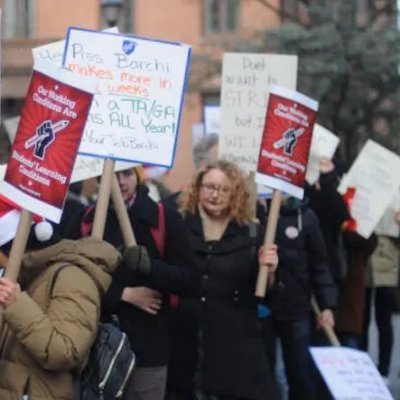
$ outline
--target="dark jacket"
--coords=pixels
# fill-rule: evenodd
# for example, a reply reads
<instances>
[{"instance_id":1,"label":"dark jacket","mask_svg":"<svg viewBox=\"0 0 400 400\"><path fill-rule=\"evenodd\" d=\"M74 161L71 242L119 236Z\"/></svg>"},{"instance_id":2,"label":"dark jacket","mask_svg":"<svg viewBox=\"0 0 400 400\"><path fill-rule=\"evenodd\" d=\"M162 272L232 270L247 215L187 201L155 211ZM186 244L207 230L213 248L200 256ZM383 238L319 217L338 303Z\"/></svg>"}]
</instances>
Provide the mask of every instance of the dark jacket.
<instances>
[{"instance_id":1,"label":"dark jacket","mask_svg":"<svg viewBox=\"0 0 400 400\"><path fill-rule=\"evenodd\" d=\"M272 398L272 387L271 376L258 324L254 292L258 266L257 248L262 238L261 229L258 235L258 243L251 239L248 225L241 226L233 222L229 224L221 240L214 242L205 242L201 221L199 215L187 215L185 219L190 237L190 244L195 254L196 263L202 272L201 289L197 301L192 300L192 312L196 310L202 338L203 359L201 363L202 383L204 392L219 395L225 395L253 399L267 400Z\"/></svg>"},{"instance_id":2,"label":"dark jacket","mask_svg":"<svg viewBox=\"0 0 400 400\"><path fill-rule=\"evenodd\" d=\"M337 190L339 182L335 172L325 173L320 175L320 190L313 186L307 186L305 193L309 200L309 206L316 214L320 223L320 227L323 235L327 250L328 262L333 276L336 281L343 277L345 267L340 252L343 251L340 240L342 227L343 223L350 218L347 205Z\"/></svg>"},{"instance_id":3,"label":"dark jacket","mask_svg":"<svg viewBox=\"0 0 400 400\"><path fill-rule=\"evenodd\" d=\"M282 320L293 320L299 318L308 318L310 313L310 297L313 292L321 309L329 308L334 309L337 305L337 291L328 265L325 245L316 214L304 203L300 208L290 209L282 205L277 228L276 241L279 251L279 264L276 277L276 284L269 296L269 305L275 318Z\"/></svg>"},{"instance_id":4,"label":"dark jacket","mask_svg":"<svg viewBox=\"0 0 400 400\"><path fill-rule=\"evenodd\" d=\"M362 335L364 331L364 310L366 302L365 293L366 295L366 272L368 259L377 247L377 238L375 234L371 235L367 240L354 232L345 231L343 234L347 257L347 273L340 287L340 292L339 303L336 315L336 332L355 335Z\"/></svg>"},{"instance_id":5,"label":"dark jacket","mask_svg":"<svg viewBox=\"0 0 400 400\"><path fill-rule=\"evenodd\" d=\"M169 294L173 293L182 296L189 296L198 291L199 278L193 259L188 240L188 236L182 218L175 210L165 207L165 255L162 261L150 230L151 226L157 227L159 222L157 204L147 195L147 188L138 186L135 202L128 212L137 243L146 247L151 260L151 273L146 275L130 270L128 265L122 262L113 276L113 282L104 299L104 309L106 313L118 313L123 330L127 333L137 358L137 366L156 366L167 365L169 356L168 335ZM123 289L127 287L137 287L144 286L160 291L163 296L163 306L157 315L151 315L140 310L134 306L120 301ZM123 239L115 212L110 208L108 212L105 229L104 239L118 247L123 246Z\"/></svg>"}]
</instances>

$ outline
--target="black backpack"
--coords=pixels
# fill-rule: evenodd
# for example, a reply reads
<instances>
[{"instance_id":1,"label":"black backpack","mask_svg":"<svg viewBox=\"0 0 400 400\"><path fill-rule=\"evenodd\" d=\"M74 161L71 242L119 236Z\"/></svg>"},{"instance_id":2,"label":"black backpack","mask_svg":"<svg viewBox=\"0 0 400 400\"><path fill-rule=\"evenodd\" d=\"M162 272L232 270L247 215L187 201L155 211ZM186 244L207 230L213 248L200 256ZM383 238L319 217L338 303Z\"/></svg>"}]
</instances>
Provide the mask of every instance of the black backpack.
<instances>
[{"instance_id":1,"label":"black backpack","mask_svg":"<svg viewBox=\"0 0 400 400\"><path fill-rule=\"evenodd\" d=\"M135 366L135 356L131 348L126 334L114 322L106 323L100 322L96 338L91 348L87 364L82 372L74 371L75 391L75 400L109 400L122 398L124 391ZM52 278L50 289L50 297L52 297L52 292L58 275L61 270L70 264L62 266L56 270Z\"/></svg>"}]
</instances>

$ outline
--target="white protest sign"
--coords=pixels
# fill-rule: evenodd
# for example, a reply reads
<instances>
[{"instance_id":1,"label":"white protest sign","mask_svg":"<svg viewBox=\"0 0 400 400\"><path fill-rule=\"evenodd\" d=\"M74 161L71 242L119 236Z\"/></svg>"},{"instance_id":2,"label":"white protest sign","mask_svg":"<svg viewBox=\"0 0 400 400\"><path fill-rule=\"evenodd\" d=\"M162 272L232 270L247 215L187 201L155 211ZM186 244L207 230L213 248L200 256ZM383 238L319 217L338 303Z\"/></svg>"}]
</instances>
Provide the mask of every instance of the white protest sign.
<instances>
[{"instance_id":1,"label":"white protest sign","mask_svg":"<svg viewBox=\"0 0 400 400\"><path fill-rule=\"evenodd\" d=\"M329 389L332 396L335 400L394 400L388 389L383 381L379 372L367 353L357 350L344 347L332 346L330 347L311 347L310 351L316 365Z\"/></svg>"},{"instance_id":2,"label":"white protest sign","mask_svg":"<svg viewBox=\"0 0 400 400\"><path fill-rule=\"evenodd\" d=\"M369 139L359 154L348 172L341 181L338 190L343 195L349 187L355 188L355 195L351 205L351 214L357 223L356 230L358 234L365 238L369 238L398 190L400 186L400 157L397 155Z\"/></svg>"},{"instance_id":3,"label":"white protest sign","mask_svg":"<svg viewBox=\"0 0 400 400\"><path fill-rule=\"evenodd\" d=\"M66 41L62 40L60 41L54 42L37 47L32 49L32 53L34 60L34 62L43 61L51 63L58 67L62 66L63 55ZM118 27L111 27L113 28L106 29L105 32L118 33Z\"/></svg>"},{"instance_id":4,"label":"white protest sign","mask_svg":"<svg viewBox=\"0 0 400 400\"><path fill-rule=\"evenodd\" d=\"M217 105L206 105L204 108L204 115L205 133L208 134L220 134L221 124L221 107Z\"/></svg>"},{"instance_id":5,"label":"white protest sign","mask_svg":"<svg viewBox=\"0 0 400 400\"><path fill-rule=\"evenodd\" d=\"M307 167L306 176L306 181L311 185L315 184L319 178L320 174L320 162L321 158L325 157L331 160L333 157L339 144L340 140L337 136L325 128L318 124L315 124L314 127L310 151L309 159Z\"/></svg>"},{"instance_id":6,"label":"white protest sign","mask_svg":"<svg viewBox=\"0 0 400 400\"><path fill-rule=\"evenodd\" d=\"M70 181L72 183L95 177L102 175L103 170L104 160L99 158L82 156L78 155L75 162ZM20 116L8 119L4 121L9 139L11 144L13 144L18 125L19 124ZM115 164L114 170L117 171L123 170L138 165L130 162L123 162L117 161Z\"/></svg>"},{"instance_id":7,"label":"white protest sign","mask_svg":"<svg viewBox=\"0 0 400 400\"><path fill-rule=\"evenodd\" d=\"M80 154L171 167L173 165L190 57L190 46L178 43L174 43L76 28L69 28L63 62L64 66L83 77L91 76L98 79L97 93L92 106L80 148Z\"/></svg>"},{"instance_id":8,"label":"white protest sign","mask_svg":"<svg viewBox=\"0 0 400 400\"><path fill-rule=\"evenodd\" d=\"M100 159L92 157L87 157L78 155L75 163L70 182L72 183L99 176L102 174L104 162L104 159ZM58 67L62 67L62 62L66 40L62 40L41 46L32 49L33 58L35 62L45 61L53 64ZM13 142L19 121L19 117L15 117L4 121L11 144ZM114 170L117 171L134 166L135 164L124 162L116 162ZM113 28L106 29L105 32L118 33L118 27L111 27Z\"/></svg>"},{"instance_id":9,"label":"white protest sign","mask_svg":"<svg viewBox=\"0 0 400 400\"><path fill-rule=\"evenodd\" d=\"M395 214L400 211L400 192L398 191L395 195L392 201L382 217L379 222L375 229L375 233L379 235L383 235L392 237L397 238L400 236L400 228L399 224L395 220Z\"/></svg>"},{"instance_id":10,"label":"white protest sign","mask_svg":"<svg viewBox=\"0 0 400 400\"><path fill-rule=\"evenodd\" d=\"M297 56L261 54L231 53L225 53L223 60L222 85L221 92L221 129L219 145L219 157L236 163L247 173L256 171L268 100L270 83L291 89L295 89L297 80Z\"/></svg>"}]
</instances>

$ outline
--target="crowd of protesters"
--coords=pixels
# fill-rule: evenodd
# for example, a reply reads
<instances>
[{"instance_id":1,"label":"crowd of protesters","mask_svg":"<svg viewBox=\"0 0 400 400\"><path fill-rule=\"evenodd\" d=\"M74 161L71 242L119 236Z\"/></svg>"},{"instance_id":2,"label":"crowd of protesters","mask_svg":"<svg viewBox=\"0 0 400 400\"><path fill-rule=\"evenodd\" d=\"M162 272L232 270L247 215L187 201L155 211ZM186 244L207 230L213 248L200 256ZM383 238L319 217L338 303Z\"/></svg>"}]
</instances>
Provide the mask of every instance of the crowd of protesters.
<instances>
[{"instance_id":1,"label":"crowd of protesters","mask_svg":"<svg viewBox=\"0 0 400 400\"><path fill-rule=\"evenodd\" d=\"M308 349L310 345L327 344L320 328L334 329L343 345L367 351L371 304L374 303L379 336L379 371L384 379L388 378L394 337L391 321L394 304L394 289L398 285L399 239L374 235L366 240L352 230L348 206L337 190L341 175L334 161L321 159L319 179L315 185L306 187L304 201L285 196L279 215L275 244L266 249L263 244L269 200L259 200L254 208L249 183L241 171L234 163L216 160L218 137L211 134L194 148L195 176L179 193L159 192L160 182L145 180L142 167L133 167L116 174L137 244L126 248L114 206L109 204L103 241L90 237L95 211L95 202L82 198L80 185L72 186L60 226L54 226L50 240L38 241L33 225L18 284L0 277L0 304L3 309L0 334L0 399L73 399L73 371L84 363L95 335L97 321L116 315L122 330L126 333L138 361L123 398L127 400L178 400L213 399L283 400L283 393L276 377L277 343L281 346L289 400L310 400L329 397L313 364ZM254 294L259 266L269 269L269 283L265 299L256 298ZM62 270L50 296L49 285L55 270L66 261L71 267ZM392 280L380 280L375 277L382 271L392 270ZM8 256L12 240L2 246L2 261ZM316 317L311 306L313 297L321 310ZM157 192L156 197L149 195L149 186Z\"/></svg>"}]
</instances>

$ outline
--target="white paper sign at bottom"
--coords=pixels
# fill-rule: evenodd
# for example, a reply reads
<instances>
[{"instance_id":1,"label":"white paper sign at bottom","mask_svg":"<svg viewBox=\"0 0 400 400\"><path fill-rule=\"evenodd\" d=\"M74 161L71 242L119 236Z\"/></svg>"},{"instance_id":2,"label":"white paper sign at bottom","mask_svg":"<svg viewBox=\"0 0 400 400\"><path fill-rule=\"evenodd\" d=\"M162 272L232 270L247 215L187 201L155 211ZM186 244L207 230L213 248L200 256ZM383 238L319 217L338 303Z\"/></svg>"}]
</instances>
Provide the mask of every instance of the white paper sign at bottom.
<instances>
[{"instance_id":1,"label":"white paper sign at bottom","mask_svg":"<svg viewBox=\"0 0 400 400\"><path fill-rule=\"evenodd\" d=\"M343 347L311 347L310 351L316 365L329 389L331 394L335 400L394 400L382 379L380 374L373 362L367 353L354 349Z\"/></svg>"}]
</instances>

